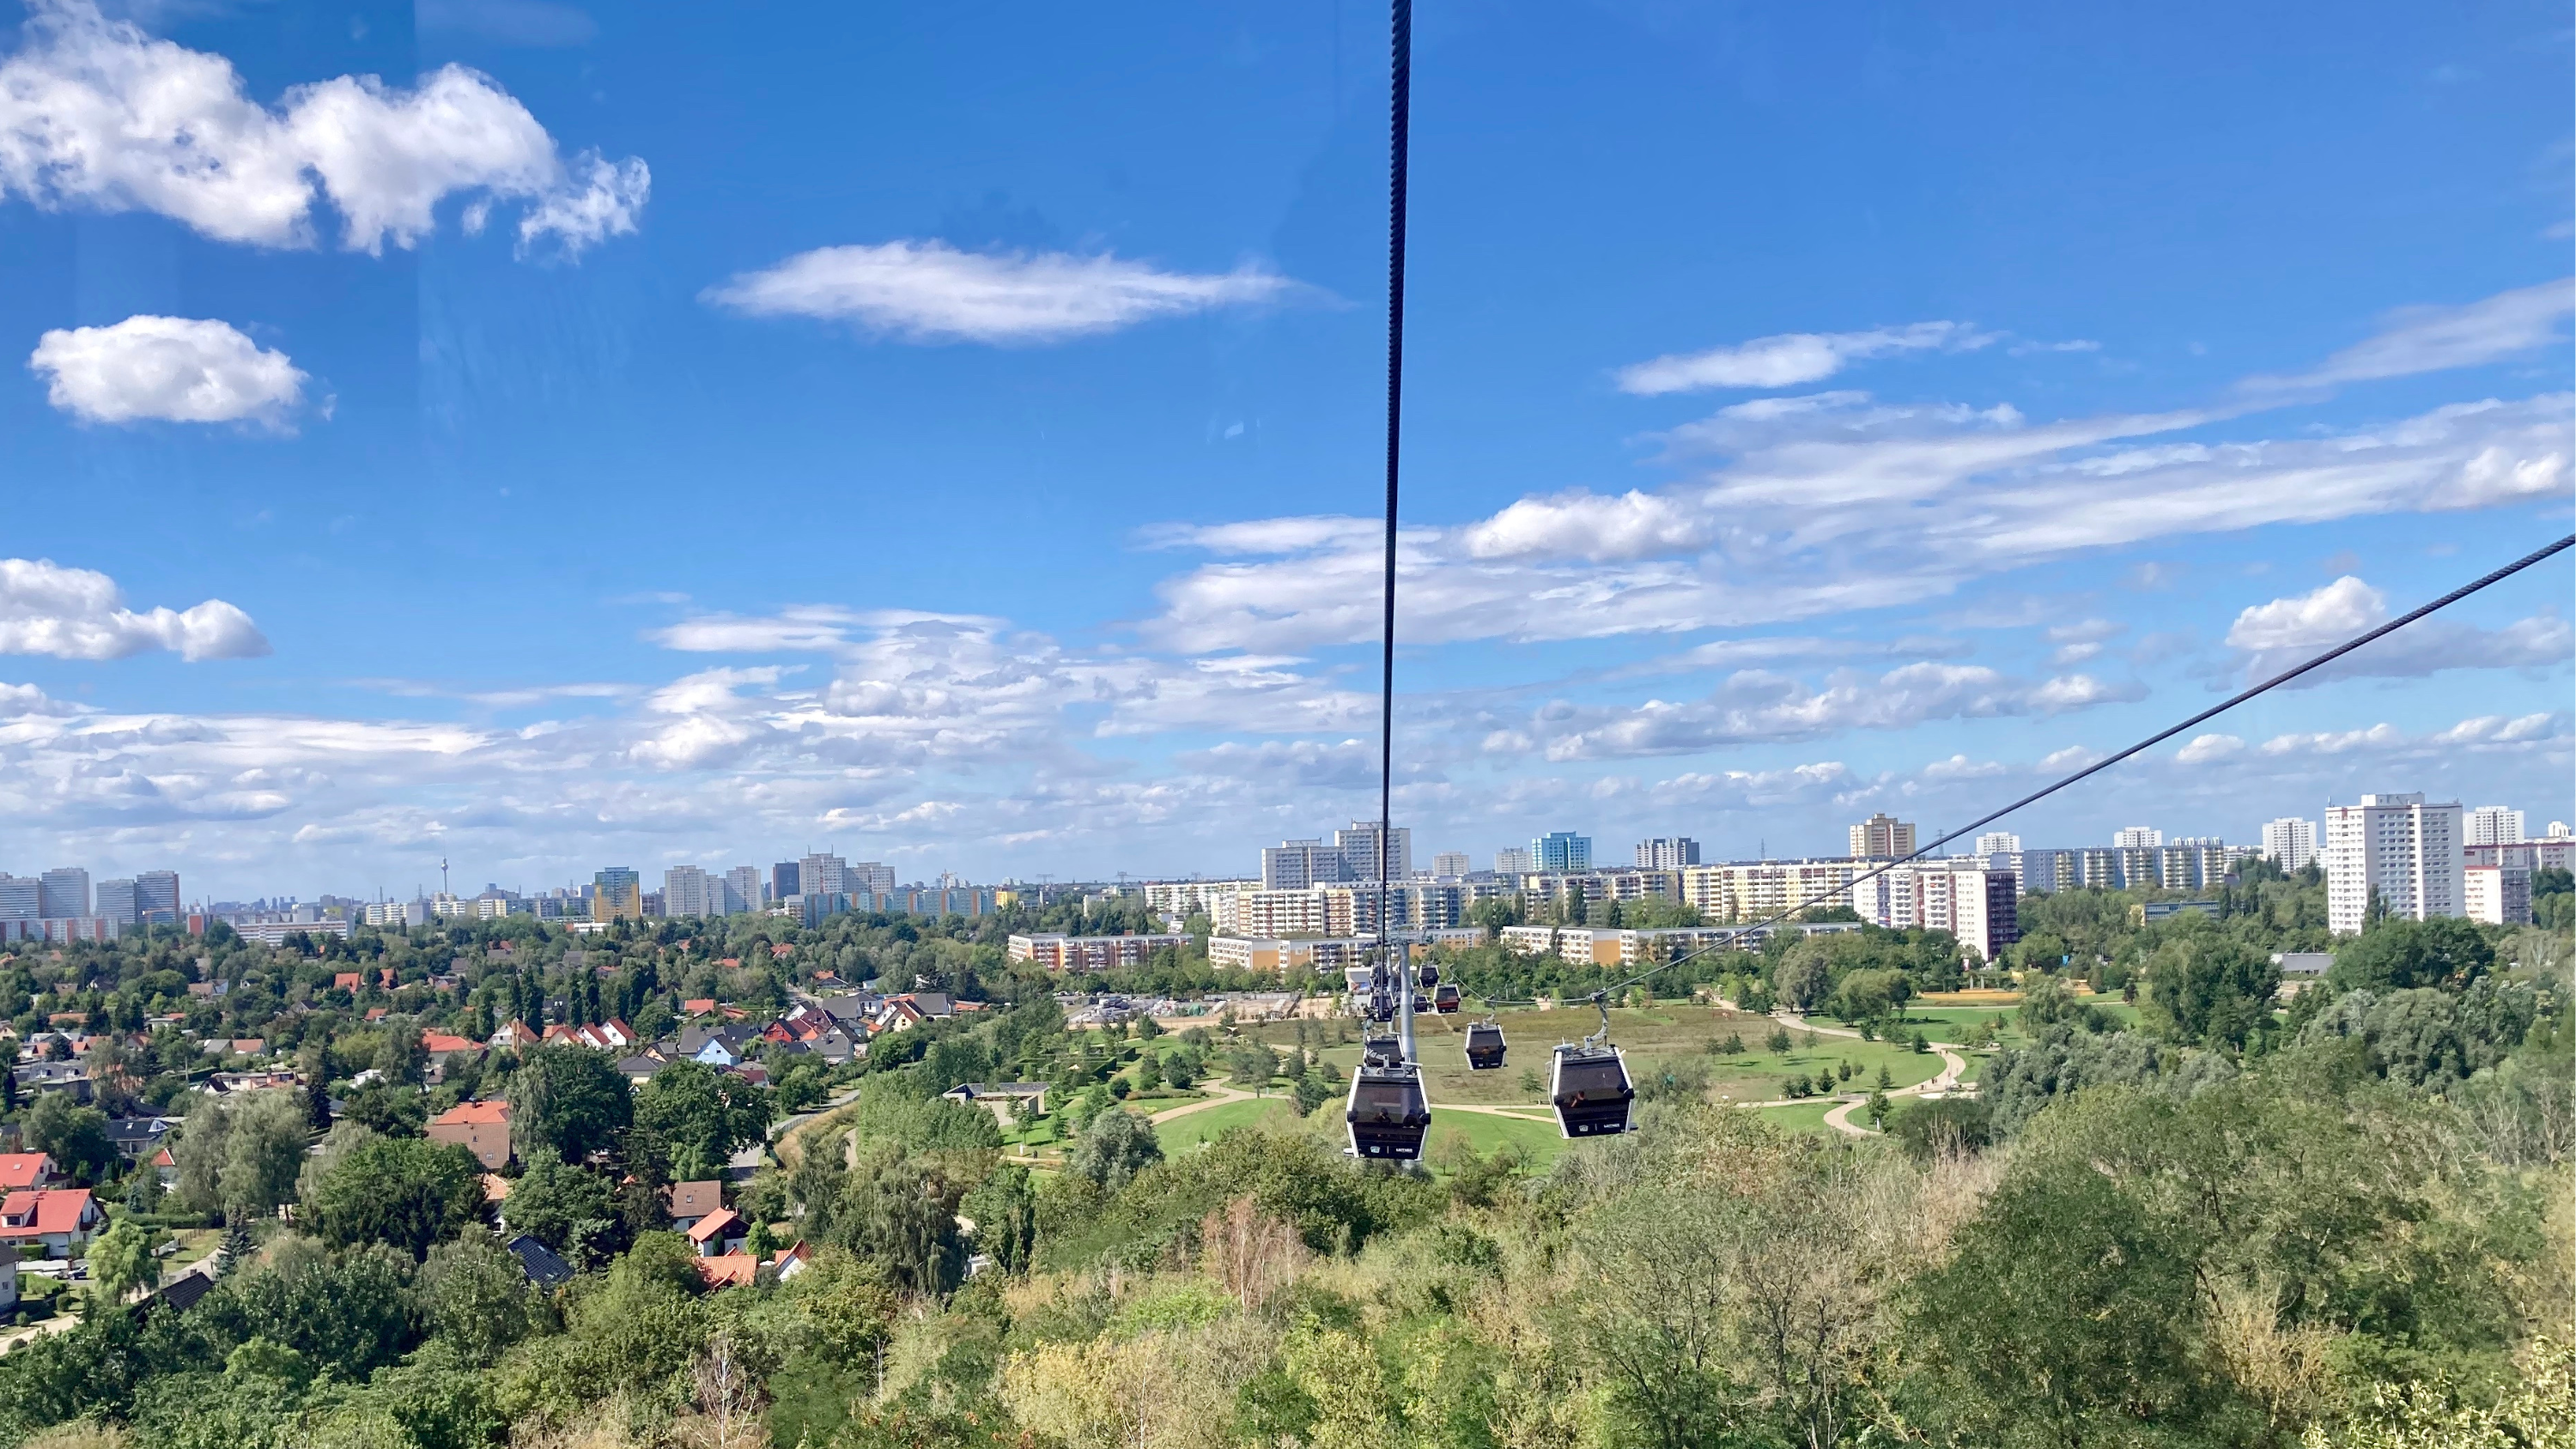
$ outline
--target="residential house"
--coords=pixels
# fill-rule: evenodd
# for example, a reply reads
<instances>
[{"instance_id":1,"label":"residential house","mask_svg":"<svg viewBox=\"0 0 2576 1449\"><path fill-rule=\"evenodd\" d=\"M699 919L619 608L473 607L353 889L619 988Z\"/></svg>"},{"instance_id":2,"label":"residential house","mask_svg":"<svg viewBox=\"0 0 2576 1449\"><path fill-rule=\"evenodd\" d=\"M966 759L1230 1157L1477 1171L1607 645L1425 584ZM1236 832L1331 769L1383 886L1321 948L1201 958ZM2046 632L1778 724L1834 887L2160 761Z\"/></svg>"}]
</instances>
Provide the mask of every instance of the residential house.
<instances>
[{"instance_id":1,"label":"residential house","mask_svg":"<svg viewBox=\"0 0 2576 1449\"><path fill-rule=\"evenodd\" d=\"M540 1033L520 1021L512 1020L503 1023L488 1039L488 1045L496 1049L522 1050L539 1044L543 1039Z\"/></svg>"},{"instance_id":2,"label":"residential house","mask_svg":"<svg viewBox=\"0 0 2576 1449\"><path fill-rule=\"evenodd\" d=\"M719 1207L696 1221L687 1231L686 1235L701 1258L742 1252L750 1227L733 1209Z\"/></svg>"},{"instance_id":3,"label":"residential house","mask_svg":"<svg viewBox=\"0 0 2576 1449\"><path fill-rule=\"evenodd\" d=\"M467 1037L433 1031L423 1031L422 1043L426 1058L425 1080L433 1085L443 1081L450 1059L462 1055L470 1058L483 1050L482 1046Z\"/></svg>"},{"instance_id":4,"label":"residential house","mask_svg":"<svg viewBox=\"0 0 2576 1449\"><path fill-rule=\"evenodd\" d=\"M613 1018L603 1023L574 1025L557 1023L544 1028L542 1039L549 1043L567 1043L597 1050L624 1052L638 1045L640 1039L633 1029L621 1021Z\"/></svg>"},{"instance_id":5,"label":"residential house","mask_svg":"<svg viewBox=\"0 0 2576 1449\"><path fill-rule=\"evenodd\" d=\"M88 1189L64 1188L42 1188L13 1191L0 1200L0 1247L14 1248L23 1257L31 1247L42 1251L37 1255L52 1259L71 1259L105 1223L105 1215Z\"/></svg>"},{"instance_id":6,"label":"residential house","mask_svg":"<svg viewBox=\"0 0 2576 1449\"><path fill-rule=\"evenodd\" d=\"M506 1245L508 1251L517 1258L525 1276L540 1289L550 1291L568 1282L575 1276L574 1269L533 1235L519 1234L510 1239Z\"/></svg>"},{"instance_id":7,"label":"residential house","mask_svg":"<svg viewBox=\"0 0 2576 1449\"><path fill-rule=\"evenodd\" d=\"M661 1054L657 1048L648 1050L644 1053L620 1059L616 1066L619 1073L627 1078L631 1086L641 1087L671 1063L669 1058Z\"/></svg>"},{"instance_id":8,"label":"residential house","mask_svg":"<svg viewBox=\"0 0 2576 1449\"><path fill-rule=\"evenodd\" d=\"M746 1252L698 1258L695 1265L708 1289L754 1285L763 1269L772 1270L774 1281L786 1282L804 1271L811 1261L811 1249L800 1239L795 1245L781 1251L765 1262Z\"/></svg>"},{"instance_id":9,"label":"residential house","mask_svg":"<svg viewBox=\"0 0 2576 1449\"><path fill-rule=\"evenodd\" d=\"M60 1181L60 1176L47 1153L0 1153L0 1192L12 1192L26 1189L50 1187Z\"/></svg>"},{"instance_id":10,"label":"residential house","mask_svg":"<svg viewBox=\"0 0 2576 1449\"><path fill-rule=\"evenodd\" d=\"M692 1023L683 1029L678 1039L678 1052L682 1057L722 1069L737 1067L750 1055L760 1034L746 1026L730 1023L713 1028Z\"/></svg>"},{"instance_id":11,"label":"residential house","mask_svg":"<svg viewBox=\"0 0 2576 1449\"><path fill-rule=\"evenodd\" d=\"M158 1179L161 1187L165 1192L175 1190L179 1180L179 1172L170 1146L161 1146L150 1160L149 1165Z\"/></svg>"},{"instance_id":12,"label":"residential house","mask_svg":"<svg viewBox=\"0 0 2576 1449\"><path fill-rule=\"evenodd\" d=\"M335 973L333 981L333 988L355 992L363 988L364 974L355 971Z\"/></svg>"},{"instance_id":13,"label":"residential house","mask_svg":"<svg viewBox=\"0 0 2576 1449\"><path fill-rule=\"evenodd\" d=\"M486 1169L498 1171L512 1159L509 1129L511 1108L506 1100L466 1101L431 1118L425 1132L430 1140L465 1146Z\"/></svg>"},{"instance_id":14,"label":"residential house","mask_svg":"<svg viewBox=\"0 0 2576 1449\"><path fill-rule=\"evenodd\" d=\"M106 1136L121 1158L129 1162L140 1160L159 1150L163 1140L178 1123L177 1118L154 1116L110 1119L105 1125Z\"/></svg>"},{"instance_id":15,"label":"residential house","mask_svg":"<svg viewBox=\"0 0 2576 1449\"><path fill-rule=\"evenodd\" d=\"M68 1093L73 1101L86 1105L92 1098L92 1083L87 1065L74 1061L37 1061L12 1068L21 1097L40 1091L60 1091Z\"/></svg>"},{"instance_id":16,"label":"residential house","mask_svg":"<svg viewBox=\"0 0 2576 1449\"><path fill-rule=\"evenodd\" d=\"M674 1230L685 1233L709 1215L724 1208L721 1182L707 1180L674 1184L665 1189L665 1197Z\"/></svg>"}]
</instances>

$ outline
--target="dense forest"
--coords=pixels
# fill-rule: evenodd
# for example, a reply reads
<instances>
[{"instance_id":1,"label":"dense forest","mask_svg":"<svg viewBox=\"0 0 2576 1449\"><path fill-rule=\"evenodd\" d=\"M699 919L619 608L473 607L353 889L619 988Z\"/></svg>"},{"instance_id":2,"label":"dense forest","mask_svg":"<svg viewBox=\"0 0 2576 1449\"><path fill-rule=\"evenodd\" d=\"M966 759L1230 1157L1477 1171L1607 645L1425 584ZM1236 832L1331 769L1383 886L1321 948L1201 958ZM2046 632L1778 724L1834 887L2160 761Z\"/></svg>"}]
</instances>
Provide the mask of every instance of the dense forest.
<instances>
[{"instance_id":1,"label":"dense forest","mask_svg":"<svg viewBox=\"0 0 2576 1449\"><path fill-rule=\"evenodd\" d=\"M1656 1093L1630 1136L1577 1144L1551 1165L1458 1147L1415 1174L1341 1157L1335 1093L1307 1050L1255 1047L1220 1022L1182 1033L1073 1031L1041 981L1010 974L991 924L840 919L813 933L742 919L571 945L510 924L277 952L170 941L8 966L7 990L105 1018L168 1007L275 1032L328 1083L369 1064L423 1103L393 1028L359 1009L380 994L414 1021L672 1008L683 994L767 1002L816 969L985 997L993 1010L908 1032L803 1092L856 1091L739 1191L764 1253L803 1240L803 1271L711 1290L650 1190L759 1135L783 1106L706 1074L661 1075L630 1099L576 1047L493 1054L469 1090L532 1105L509 1217L580 1271L542 1291L503 1247L473 1172L390 1100L315 1131L286 1107L191 1114L177 1202L125 1201L137 1225L187 1212L228 1226L219 1284L191 1308L141 1312L90 1299L78 1324L0 1355L0 1444L169 1446L1222 1446L2493 1446L2574 1444L2576 1055L2566 930L2379 919L2357 938L2327 937L2317 881L2252 872L2219 909L2144 923L2117 894L2023 898L2024 940L2002 963L1969 962L1940 934L1859 930L1700 958L1627 989L1714 995L1901 1031L1915 997L2010 972L2022 989L1975 1095L1899 1106L1879 1137L1796 1133L1683 1093ZM1280 1085L1304 1116L1170 1156L1120 1097L1217 1074ZM995 1076L1050 1083L1069 1149L1045 1171L1012 1158L994 1116L938 1094ZM1479 992L1580 994L1616 983L1593 969L1476 950L1450 962ZM2284 997L2272 952L2331 949L2333 970ZM400 987L341 1000L332 964L393 964ZM203 971L235 983L217 1005L184 990ZM1115 985L1205 970L1181 954Z\"/></svg>"}]
</instances>

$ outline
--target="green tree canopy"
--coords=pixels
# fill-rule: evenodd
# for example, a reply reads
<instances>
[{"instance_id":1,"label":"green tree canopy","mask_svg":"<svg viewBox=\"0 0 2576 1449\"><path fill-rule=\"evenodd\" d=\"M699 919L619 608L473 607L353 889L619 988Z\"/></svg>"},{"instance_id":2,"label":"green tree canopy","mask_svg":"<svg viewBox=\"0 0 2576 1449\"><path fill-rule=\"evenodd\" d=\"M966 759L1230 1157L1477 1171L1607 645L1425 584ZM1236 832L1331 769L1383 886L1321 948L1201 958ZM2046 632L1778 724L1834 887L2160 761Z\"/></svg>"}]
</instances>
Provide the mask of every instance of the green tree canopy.
<instances>
[{"instance_id":1,"label":"green tree canopy","mask_svg":"<svg viewBox=\"0 0 2576 1449\"><path fill-rule=\"evenodd\" d=\"M579 1162L593 1152L610 1148L633 1122L634 1100L628 1083L605 1053L578 1046L558 1044L532 1047L513 1074L508 1091L513 1143L524 1161L533 1161L539 1154L551 1154L566 1162Z\"/></svg>"},{"instance_id":2,"label":"green tree canopy","mask_svg":"<svg viewBox=\"0 0 2576 1449\"><path fill-rule=\"evenodd\" d=\"M480 1165L465 1147L418 1138L372 1137L349 1149L323 1178L312 1200L305 1204L306 1219L319 1237L338 1248L378 1242L420 1260L435 1245L485 1217L485 1200Z\"/></svg>"}]
</instances>

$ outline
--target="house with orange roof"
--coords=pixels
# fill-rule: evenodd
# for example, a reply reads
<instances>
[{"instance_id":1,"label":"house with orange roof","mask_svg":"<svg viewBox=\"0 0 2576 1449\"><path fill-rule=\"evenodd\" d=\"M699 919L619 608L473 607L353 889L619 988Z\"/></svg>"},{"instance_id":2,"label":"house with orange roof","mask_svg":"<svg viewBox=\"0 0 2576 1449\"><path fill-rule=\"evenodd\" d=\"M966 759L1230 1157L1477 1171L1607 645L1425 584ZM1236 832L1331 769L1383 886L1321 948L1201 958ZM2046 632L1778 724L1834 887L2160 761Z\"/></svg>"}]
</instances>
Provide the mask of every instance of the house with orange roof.
<instances>
[{"instance_id":1,"label":"house with orange roof","mask_svg":"<svg viewBox=\"0 0 2576 1449\"><path fill-rule=\"evenodd\" d=\"M361 989L363 982L363 972L337 972L333 979L333 988L354 991Z\"/></svg>"},{"instance_id":2,"label":"house with orange roof","mask_svg":"<svg viewBox=\"0 0 2576 1449\"><path fill-rule=\"evenodd\" d=\"M481 1046L469 1038L447 1033L425 1030L422 1034L422 1046L427 1059L426 1081L434 1085L442 1080L449 1060L461 1053L469 1056L477 1054L482 1050Z\"/></svg>"},{"instance_id":3,"label":"house with orange roof","mask_svg":"<svg viewBox=\"0 0 2576 1449\"><path fill-rule=\"evenodd\" d=\"M164 1145L154 1154L148 1165L154 1172L164 1192L176 1189L179 1178L179 1172L171 1149Z\"/></svg>"},{"instance_id":4,"label":"house with orange roof","mask_svg":"<svg viewBox=\"0 0 2576 1449\"><path fill-rule=\"evenodd\" d=\"M697 1016L714 1014L718 1005L713 998L686 999L682 1003L682 1010L686 1015Z\"/></svg>"},{"instance_id":5,"label":"house with orange roof","mask_svg":"<svg viewBox=\"0 0 2576 1449\"><path fill-rule=\"evenodd\" d=\"M539 1044L543 1038L538 1032L522 1022L513 1020L503 1023L489 1038L488 1044L494 1048L522 1049Z\"/></svg>"},{"instance_id":6,"label":"house with orange roof","mask_svg":"<svg viewBox=\"0 0 2576 1449\"><path fill-rule=\"evenodd\" d=\"M59 1175L48 1154L40 1152L0 1154L0 1192L49 1187L59 1180Z\"/></svg>"},{"instance_id":7,"label":"house with orange roof","mask_svg":"<svg viewBox=\"0 0 2576 1449\"><path fill-rule=\"evenodd\" d=\"M750 1226L731 1209L720 1207L700 1219L687 1230L687 1236L699 1257L704 1258L741 1252Z\"/></svg>"},{"instance_id":8,"label":"house with orange roof","mask_svg":"<svg viewBox=\"0 0 2576 1449\"><path fill-rule=\"evenodd\" d=\"M0 1200L0 1245L24 1256L28 1248L40 1248L43 1258L69 1259L104 1225L105 1215L88 1189L41 1188L13 1191Z\"/></svg>"},{"instance_id":9,"label":"house with orange roof","mask_svg":"<svg viewBox=\"0 0 2576 1449\"><path fill-rule=\"evenodd\" d=\"M431 1119L424 1130L429 1140L465 1146L487 1170L498 1171L511 1160L512 1151L509 1133L510 1109L507 1100L464 1101Z\"/></svg>"}]
</instances>

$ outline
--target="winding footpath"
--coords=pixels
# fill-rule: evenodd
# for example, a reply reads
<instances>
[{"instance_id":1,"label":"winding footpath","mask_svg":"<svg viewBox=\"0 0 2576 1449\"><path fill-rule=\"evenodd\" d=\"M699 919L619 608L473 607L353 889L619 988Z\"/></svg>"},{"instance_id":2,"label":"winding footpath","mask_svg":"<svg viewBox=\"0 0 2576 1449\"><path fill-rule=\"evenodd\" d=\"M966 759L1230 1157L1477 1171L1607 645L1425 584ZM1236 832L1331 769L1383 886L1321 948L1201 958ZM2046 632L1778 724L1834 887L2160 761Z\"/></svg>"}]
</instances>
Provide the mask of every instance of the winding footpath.
<instances>
[{"instance_id":1,"label":"winding footpath","mask_svg":"<svg viewBox=\"0 0 2576 1449\"><path fill-rule=\"evenodd\" d=\"M1953 1043L1926 1043L1942 1057L1944 1065L1940 1073L1927 1081L1908 1087L1891 1089L1885 1094L1890 1098L1944 1094L1956 1090L1968 1064ZM1837 1131L1850 1136L1881 1135L1874 1130L1854 1124L1850 1119L1851 1112L1866 1104L1866 1095L1846 1099L1826 1114L1824 1122ZM1774 1014L1774 1018L1789 1027L1819 1035L1860 1039L1860 1033L1853 1029L1818 1026L1795 1014L1783 1011Z\"/></svg>"}]
</instances>

